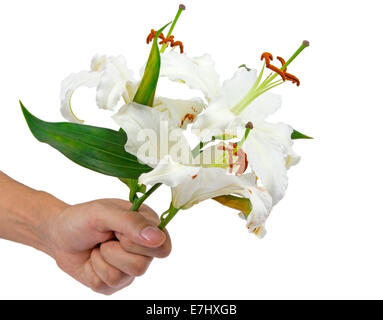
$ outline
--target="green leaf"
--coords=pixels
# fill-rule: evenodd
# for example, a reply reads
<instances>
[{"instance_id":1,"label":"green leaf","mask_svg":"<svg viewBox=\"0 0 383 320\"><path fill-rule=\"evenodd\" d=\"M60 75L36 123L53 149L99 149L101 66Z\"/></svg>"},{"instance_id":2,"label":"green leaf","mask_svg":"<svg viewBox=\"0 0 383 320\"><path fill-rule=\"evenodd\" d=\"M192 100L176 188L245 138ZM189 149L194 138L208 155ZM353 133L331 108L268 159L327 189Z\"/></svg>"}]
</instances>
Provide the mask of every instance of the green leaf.
<instances>
[{"instance_id":1,"label":"green leaf","mask_svg":"<svg viewBox=\"0 0 383 320\"><path fill-rule=\"evenodd\" d=\"M291 139L295 140L302 139L313 139L313 138L303 134L295 130L294 130L291 136Z\"/></svg>"},{"instance_id":2,"label":"green leaf","mask_svg":"<svg viewBox=\"0 0 383 320\"><path fill-rule=\"evenodd\" d=\"M46 143L56 149L74 162L88 169L107 175L122 178L136 179L143 173L147 173L153 169L148 166L140 163L136 157L126 152L124 148L127 138L124 132L104 128L64 122L60 123L54 123L42 121L30 113L20 101L21 108L26 121L34 137L41 142Z\"/></svg>"},{"instance_id":3,"label":"green leaf","mask_svg":"<svg viewBox=\"0 0 383 320\"><path fill-rule=\"evenodd\" d=\"M161 61L161 57L158 45L158 37L162 32L170 23L157 31L155 38L153 39L153 43L152 47L147 63L144 74L139 87L133 100L134 102L151 107L153 106L154 99L159 76L160 74Z\"/></svg>"}]
</instances>

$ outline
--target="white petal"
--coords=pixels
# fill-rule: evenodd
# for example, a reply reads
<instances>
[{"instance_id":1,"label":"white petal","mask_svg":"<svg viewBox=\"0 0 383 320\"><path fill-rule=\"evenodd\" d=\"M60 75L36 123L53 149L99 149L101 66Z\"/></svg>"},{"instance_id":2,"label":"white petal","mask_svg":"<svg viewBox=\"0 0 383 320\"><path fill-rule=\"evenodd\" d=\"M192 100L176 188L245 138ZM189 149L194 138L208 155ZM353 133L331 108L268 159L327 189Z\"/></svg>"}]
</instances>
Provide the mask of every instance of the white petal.
<instances>
[{"instance_id":1,"label":"white petal","mask_svg":"<svg viewBox=\"0 0 383 320\"><path fill-rule=\"evenodd\" d=\"M253 233L260 239L264 238L267 233L267 232L264 226L259 226L258 229L257 227Z\"/></svg>"},{"instance_id":2,"label":"white petal","mask_svg":"<svg viewBox=\"0 0 383 320\"><path fill-rule=\"evenodd\" d=\"M267 92L266 92L253 101L251 104L249 104L245 110L241 112L240 116L244 123L250 122L250 121L254 123L261 122L267 118L270 115L276 112L280 108L281 104L281 96Z\"/></svg>"},{"instance_id":3,"label":"white petal","mask_svg":"<svg viewBox=\"0 0 383 320\"><path fill-rule=\"evenodd\" d=\"M135 103L131 103L123 106L116 114L112 116L113 120L126 132L128 138L125 147L126 151L138 157L142 161L147 162L137 153L144 142L139 135L142 133L148 132L148 134L153 133L155 138L149 140L153 150L157 150L158 145L160 142L160 124L162 117L159 111L149 107ZM153 159L152 159L154 166L158 161L157 153L156 151Z\"/></svg>"},{"instance_id":4,"label":"white petal","mask_svg":"<svg viewBox=\"0 0 383 320\"><path fill-rule=\"evenodd\" d=\"M300 157L296 154L292 148L293 144L293 140L291 139L291 135L293 131L292 127L283 123L274 124L265 122L257 123L257 129L263 132L268 134L276 143L282 146L286 160L286 166L288 169L293 166L299 163Z\"/></svg>"},{"instance_id":5,"label":"white petal","mask_svg":"<svg viewBox=\"0 0 383 320\"><path fill-rule=\"evenodd\" d=\"M300 162L301 158L300 156L299 156L291 149L290 153L287 155L286 160L286 168L289 169L293 166L297 165Z\"/></svg>"},{"instance_id":6,"label":"white petal","mask_svg":"<svg viewBox=\"0 0 383 320\"><path fill-rule=\"evenodd\" d=\"M205 200L224 195L236 194L250 198L251 196L249 189L248 183L243 181L242 177L227 174L226 170L219 168L201 168L197 175L194 178L187 181L172 189L173 201L173 205L177 208L187 209Z\"/></svg>"},{"instance_id":7,"label":"white petal","mask_svg":"<svg viewBox=\"0 0 383 320\"><path fill-rule=\"evenodd\" d=\"M117 57L102 57L93 61L92 64L92 68L102 68L102 74L101 79L97 91L97 95L96 99L98 107L105 109L113 110L123 95L124 95L126 102L132 101L137 85L136 81L134 79L133 72L126 67L126 60L122 55Z\"/></svg>"},{"instance_id":8,"label":"white petal","mask_svg":"<svg viewBox=\"0 0 383 320\"><path fill-rule=\"evenodd\" d=\"M77 88L84 86L89 87L95 87L99 84L100 80L100 74L97 72L87 71L83 71L75 74L72 74L63 80L61 87L61 92L60 96L61 102L61 112L64 117L71 122L82 123L83 121L77 118L73 112L71 104L71 100L74 92Z\"/></svg>"},{"instance_id":9,"label":"white petal","mask_svg":"<svg viewBox=\"0 0 383 320\"><path fill-rule=\"evenodd\" d=\"M280 201L284 195L287 188L288 182L286 168L285 156L283 148L273 137L268 131L264 132L261 128L255 127L251 132L243 147L248 156L248 160L251 167L257 176L260 178L263 185L272 196L274 205Z\"/></svg>"},{"instance_id":10,"label":"white petal","mask_svg":"<svg viewBox=\"0 0 383 320\"><path fill-rule=\"evenodd\" d=\"M265 189L261 188L256 185L256 178L254 174L246 174L238 177L240 188L234 193L248 199L251 201L252 209L251 213L246 213L240 212L238 216L242 219L247 220L247 227L250 233L254 233L260 238L264 236L266 232L264 228L265 223L270 214L272 207L272 199L269 193Z\"/></svg>"},{"instance_id":11,"label":"white petal","mask_svg":"<svg viewBox=\"0 0 383 320\"><path fill-rule=\"evenodd\" d=\"M264 225L271 211L273 203L271 195L264 189L257 186L256 179L255 175L251 173L239 176L242 186L243 190L237 194L249 199L250 199L252 206L252 210L250 214L246 218L247 222L247 226L250 232L258 231L259 228Z\"/></svg>"},{"instance_id":12,"label":"white petal","mask_svg":"<svg viewBox=\"0 0 383 320\"><path fill-rule=\"evenodd\" d=\"M267 191L257 187L249 187L250 195L250 200L252 204L252 212L248 215L247 220L247 226L250 232L253 232L264 225L271 211L272 207L272 198Z\"/></svg>"},{"instance_id":13,"label":"white petal","mask_svg":"<svg viewBox=\"0 0 383 320\"><path fill-rule=\"evenodd\" d=\"M97 54L92 58L91 65L91 70L94 71L100 72L104 70L106 61L107 61L108 57L104 55L101 55Z\"/></svg>"},{"instance_id":14,"label":"white petal","mask_svg":"<svg viewBox=\"0 0 383 320\"><path fill-rule=\"evenodd\" d=\"M225 103L229 109L233 108L242 98L246 96L246 95L255 83L257 79L257 74L255 70L247 71L246 69L240 68L234 75L232 79L227 80L223 83L221 99L225 100Z\"/></svg>"},{"instance_id":15,"label":"white petal","mask_svg":"<svg viewBox=\"0 0 383 320\"><path fill-rule=\"evenodd\" d=\"M198 173L200 169L199 167L185 166L173 161L170 156L165 156L159 163L154 170L148 173L141 175L139 179L139 184L152 185L159 183L162 183L168 185L166 186L175 187L183 183L193 180L193 177Z\"/></svg>"},{"instance_id":16,"label":"white petal","mask_svg":"<svg viewBox=\"0 0 383 320\"><path fill-rule=\"evenodd\" d=\"M220 94L221 88L218 75L215 69L213 60L209 55L193 58L188 57L186 54L180 54L173 50L163 55L161 63L161 76L168 77L170 80L185 83L192 89L198 89L202 91L208 101L209 101L216 97Z\"/></svg>"},{"instance_id":17,"label":"white petal","mask_svg":"<svg viewBox=\"0 0 383 320\"><path fill-rule=\"evenodd\" d=\"M189 159L191 158L189 145L186 139L183 135L184 130L172 127L172 122L170 121L168 112L161 112L157 109L135 103L131 103L122 107L117 114L112 117L117 124L126 132L128 138L125 147L126 151L134 155L143 162L153 167L165 156L173 154L178 157L182 163L189 163Z\"/></svg>"},{"instance_id":18,"label":"white petal","mask_svg":"<svg viewBox=\"0 0 383 320\"><path fill-rule=\"evenodd\" d=\"M176 100L159 97L155 99L154 108L162 112L168 112L170 121L174 122L174 127L186 128L188 124L193 123L196 116L200 114L204 109L205 105L201 99L196 98L189 100Z\"/></svg>"}]
</instances>

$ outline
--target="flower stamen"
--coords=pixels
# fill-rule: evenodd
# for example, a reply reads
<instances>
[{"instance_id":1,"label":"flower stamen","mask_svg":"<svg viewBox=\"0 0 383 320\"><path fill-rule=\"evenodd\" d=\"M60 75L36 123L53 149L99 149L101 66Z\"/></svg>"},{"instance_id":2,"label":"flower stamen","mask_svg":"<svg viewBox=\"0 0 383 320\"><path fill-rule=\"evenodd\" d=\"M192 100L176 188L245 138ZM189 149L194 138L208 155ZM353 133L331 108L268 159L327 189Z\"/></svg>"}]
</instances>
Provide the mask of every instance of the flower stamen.
<instances>
[{"instance_id":1,"label":"flower stamen","mask_svg":"<svg viewBox=\"0 0 383 320\"><path fill-rule=\"evenodd\" d=\"M180 41L175 41L173 35L168 36L170 37L164 38L166 37L162 38L161 37L162 41L161 40L160 45L168 45L166 44L170 43L170 46L173 48L178 46L180 49L180 53L183 54L184 52L184 46L182 42Z\"/></svg>"},{"instance_id":2,"label":"flower stamen","mask_svg":"<svg viewBox=\"0 0 383 320\"><path fill-rule=\"evenodd\" d=\"M159 36L159 38L162 40L158 43L161 45L165 45L165 46L170 43L170 46L173 48L178 46L180 49L180 53L183 54L184 52L184 46L182 42L180 41L175 41L173 35L171 35L166 38L165 37L163 33L162 32ZM152 29L146 40L147 44L149 44L155 37L157 32L153 29Z\"/></svg>"},{"instance_id":3,"label":"flower stamen","mask_svg":"<svg viewBox=\"0 0 383 320\"><path fill-rule=\"evenodd\" d=\"M297 84L297 86L300 86L300 80L295 76L286 72L285 73L286 79L290 81L292 81L293 84Z\"/></svg>"},{"instance_id":4,"label":"flower stamen","mask_svg":"<svg viewBox=\"0 0 383 320\"><path fill-rule=\"evenodd\" d=\"M249 106L251 102L258 98L262 94L280 85L287 80L292 82L298 86L300 85L299 79L295 76L291 74L286 72L287 68L296 58L302 51L310 45L308 41L303 41L301 45L295 53L286 61L280 57L276 58L284 65L279 69L271 64L273 57L270 53L266 52L261 55L261 60L265 60L265 62L258 77L256 81L252 87L249 91L234 107L229 110L235 115L239 115L243 110ZM261 81L265 66L273 71L261 84ZM274 81L274 79L279 76L282 76L282 80Z\"/></svg>"},{"instance_id":5,"label":"flower stamen","mask_svg":"<svg viewBox=\"0 0 383 320\"><path fill-rule=\"evenodd\" d=\"M180 52L181 54L184 53L184 46L182 42L180 41L176 41L171 43L171 47L174 48L174 47L179 46L180 48Z\"/></svg>"},{"instance_id":6,"label":"flower stamen","mask_svg":"<svg viewBox=\"0 0 383 320\"><path fill-rule=\"evenodd\" d=\"M248 166L247 154L241 149L239 149L237 143L231 143L227 146L228 145L219 146L218 149L228 153L228 161L229 173L232 174L235 166L238 166L238 170L234 173L237 175L241 175L242 174L247 170ZM235 156L236 160L234 162L234 158Z\"/></svg>"},{"instance_id":7,"label":"flower stamen","mask_svg":"<svg viewBox=\"0 0 383 320\"><path fill-rule=\"evenodd\" d=\"M261 61L264 60L265 60L266 66L269 70L270 69L276 73L281 76L284 81L286 80L286 77L284 72L273 65L269 62L273 60L273 57L271 53L265 52L264 52L261 57Z\"/></svg>"},{"instance_id":8,"label":"flower stamen","mask_svg":"<svg viewBox=\"0 0 383 320\"><path fill-rule=\"evenodd\" d=\"M187 120L191 123L193 123L195 119L195 115L189 113L185 115L181 121L180 126L180 128L182 128Z\"/></svg>"},{"instance_id":9,"label":"flower stamen","mask_svg":"<svg viewBox=\"0 0 383 320\"><path fill-rule=\"evenodd\" d=\"M156 35L157 31L156 32L153 28L150 33L147 37L146 42L148 45L151 41L152 42ZM162 32L159 36L160 39L165 40L165 38Z\"/></svg>"},{"instance_id":10,"label":"flower stamen","mask_svg":"<svg viewBox=\"0 0 383 320\"><path fill-rule=\"evenodd\" d=\"M264 52L261 57L261 61L264 60L267 68L270 69L282 77L283 81L287 81L286 80L290 81L294 84L300 85L300 83L299 79L295 76L289 73L287 73L287 67L286 67L282 70L283 69L279 69L270 63L273 59L273 55L267 52ZM286 63L284 59L278 55L277 59L281 62L282 66L283 67Z\"/></svg>"}]
</instances>

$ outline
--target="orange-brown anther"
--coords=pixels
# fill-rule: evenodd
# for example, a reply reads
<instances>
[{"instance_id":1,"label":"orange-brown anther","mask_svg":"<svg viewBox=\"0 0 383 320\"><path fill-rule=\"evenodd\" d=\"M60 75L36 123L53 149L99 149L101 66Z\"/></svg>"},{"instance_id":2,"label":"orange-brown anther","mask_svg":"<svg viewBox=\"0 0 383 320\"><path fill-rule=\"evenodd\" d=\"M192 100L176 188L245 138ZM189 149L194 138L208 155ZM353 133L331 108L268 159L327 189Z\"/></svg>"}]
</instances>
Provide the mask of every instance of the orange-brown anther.
<instances>
[{"instance_id":1,"label":"orange-brown anther","mask_svg":"<svg viewBox=\"0 0 383 320\"><path fill-rule=\"evenodd\" d=\"M285 60L281 57L278 56L277 59L281 62L282 66L282 67L286 64ZM287 70L287 69L286 67L284 70L285 74Z\"/></svg>"},{"instance_id":2,"label":"orange-brown anther","mask_svg":"<svg viewBox=\"0 0 383 320\"><path fill-rule=\"evenodd\" d=\"M146 40L146 43L149 44L155 37L157 33L154 29L152 29ZM162 32L159 36L159 38L163 40L164 42L165 38L163 34Z\"/></svg>"},{"instance_id":3,"label":"orange-brown anther","mask_svg":"<svg viewBox=\"0 0 383 320\"><path fill-rule=\"evenodd\" d=\"M183 54L184 52L184 46L182 42L180 41L175 41L177 42L172 42L171 45L171 47L174 47L179 46L180 50L180 53Z\"/></svg>"},{"instance_id":4,"label":"orange-brown anther","mask_svg":"<svg viewBox=\"0 0 383 320\"><path fill-rule=\"evenodd\" d=\"M273 59L273 58L272 54L268 53L269 52L264 52L261 57L261 61L264 60L265 60L266 66L268 68L280 75L285 82L286 78L286 77L283 71L282 71L270 63Z\"/></svg>"},{"instance_id":5,"label":"orange-brown anther","mask_svg":"<svg viewBox=\"0 0 383 320\"><path fill-rule=\"evenodd\" d=\"M156 31L153 29L152 29L149 35L148 34L146 41L148 45L152 40L153 40L156 35Z\"/></svg>"},{"instance_id":6,"label":"orange-brown anther","mask_svg":"<svg viewBox=\"0 0 383 320\"><path fill-rule=\"evenodd\" d=\"M247 155L242 149L238 149L238 145L235 143L230 143L229 146L219 146L218 149L228 153L229 159L228 158L229 172L233 174L234 167L238 165L238 170L234 173L237 175L243 174L247 169L248 168L248 164ZM235 156L235 161L234 159Z\"/></svg>"},{"instance_id":7,"label":"orange-brown anther","mask_svg":"<svg viewBox=\"0 0 383 320\"><path fill-rule=\"evenodd\" d=\"M300 86L300 80L295 76L286 72L285 73L287 80L292 81L293 84L297 84L297 86Z\"/></svg>"},{"instance_id":8,"label":"orange-brown anther","mask_svg":"<svg viewBox=\"0 0 383 320\"><path fill-rule=\"evenodd\" d=\"M182 42L180 41L176 41L175 42L173 34L167 38L163 37L161 37L162 41L161 40L160 45L166 44L170 43L170 46L173 48L179 46L181 54L184 53L184 46Z\"/></svg>"},{"instance_id":9,"label":"orange-brown anther","mask_svg":"<svg viewBox=\"0 0 383 320\"><path fill-rule=\"evenodd\" d=\"M174 36L172 35L167 38L163 37L164 38L160 38L163 40L159 43L162 45L162 44L166 44L170 42L170 43L174 42Z\"/></svg>"},{"instance_id":10,"label":"orange-brown anther","mask_svg":"<svg viewBox=\"0 0 383 320\"><path fill-rule=\"evenodd\" d=\"M191 114L186 114L181 121L180 126L180 128L182 128L187 120L191 123L193 123L195 119L195 115Z\"/></svg>"},{"instance_id":11,"label":"orange-brown anther","mask_svg":"<svg viewBox=\"0 0 383 320\"><path fill-rule=\"evenodd\" d=\"M239 167L236 173L236 175L238 175L242 174L247 170L248 166L247 154L241 149L239 149L238 153L238 157Z\"/></svg>"},{"instance_id":12,"label":"orange-brown anther","mask_svg":"<svg viewBox=\"0 0 383 320\"><path fill-rule=\"evenodd\" d=\"M268 65L271 63L269 62L273 60L273 57L271 53L265 52L264 52L261 57L261 61L264 60L265 60L267 66Z\"/></svg>"}]
</instances>

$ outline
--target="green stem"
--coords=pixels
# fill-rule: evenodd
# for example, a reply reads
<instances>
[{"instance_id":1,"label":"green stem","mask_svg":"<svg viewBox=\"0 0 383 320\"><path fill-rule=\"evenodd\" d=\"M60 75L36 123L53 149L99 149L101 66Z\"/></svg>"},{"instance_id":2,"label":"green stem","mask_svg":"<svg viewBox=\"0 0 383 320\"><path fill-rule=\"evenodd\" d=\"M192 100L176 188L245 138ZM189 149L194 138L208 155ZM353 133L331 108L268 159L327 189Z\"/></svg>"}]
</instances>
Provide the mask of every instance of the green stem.
<instances>
[{"instance_id":1,"label":"green stem","mask_svg":"<svg viewBox=\"0 0 383 320\"><path fill-rule=\"evenodd\" d=\"M130 210L136 212L138 211L140 207L148 197L158 189L162 184L160 183L155 185L152 188L146 192L142 197L138 198L136 198Z\"/></svg>"},{"instance_id":2,"label":"green stem","mask_svg":"<svg viewBox=\"0 0 383 320\"><path fill-rule=\"evenodd\" d=\"M180 210L180 209L175 208L171 205L169 209L165 214L168 213L164 219L163 219L158 227L160 230L164 230L169 223L176 215Z\"/></svg>"},{"instance_id":3,"label":"green stem","mask_svg":"<svg viewBox=\"0 0 383 320\"><path fill-rule=\"evenodd\" d=\"M173 22L166 37L167 39L170 35L171 36L176 24L182 13L185 9L185 6L181 5L180 4L179 9ZM161 48L160 53L164 53L169 44L165 43L164 43Z\"/></svg>"}]
</instances>

